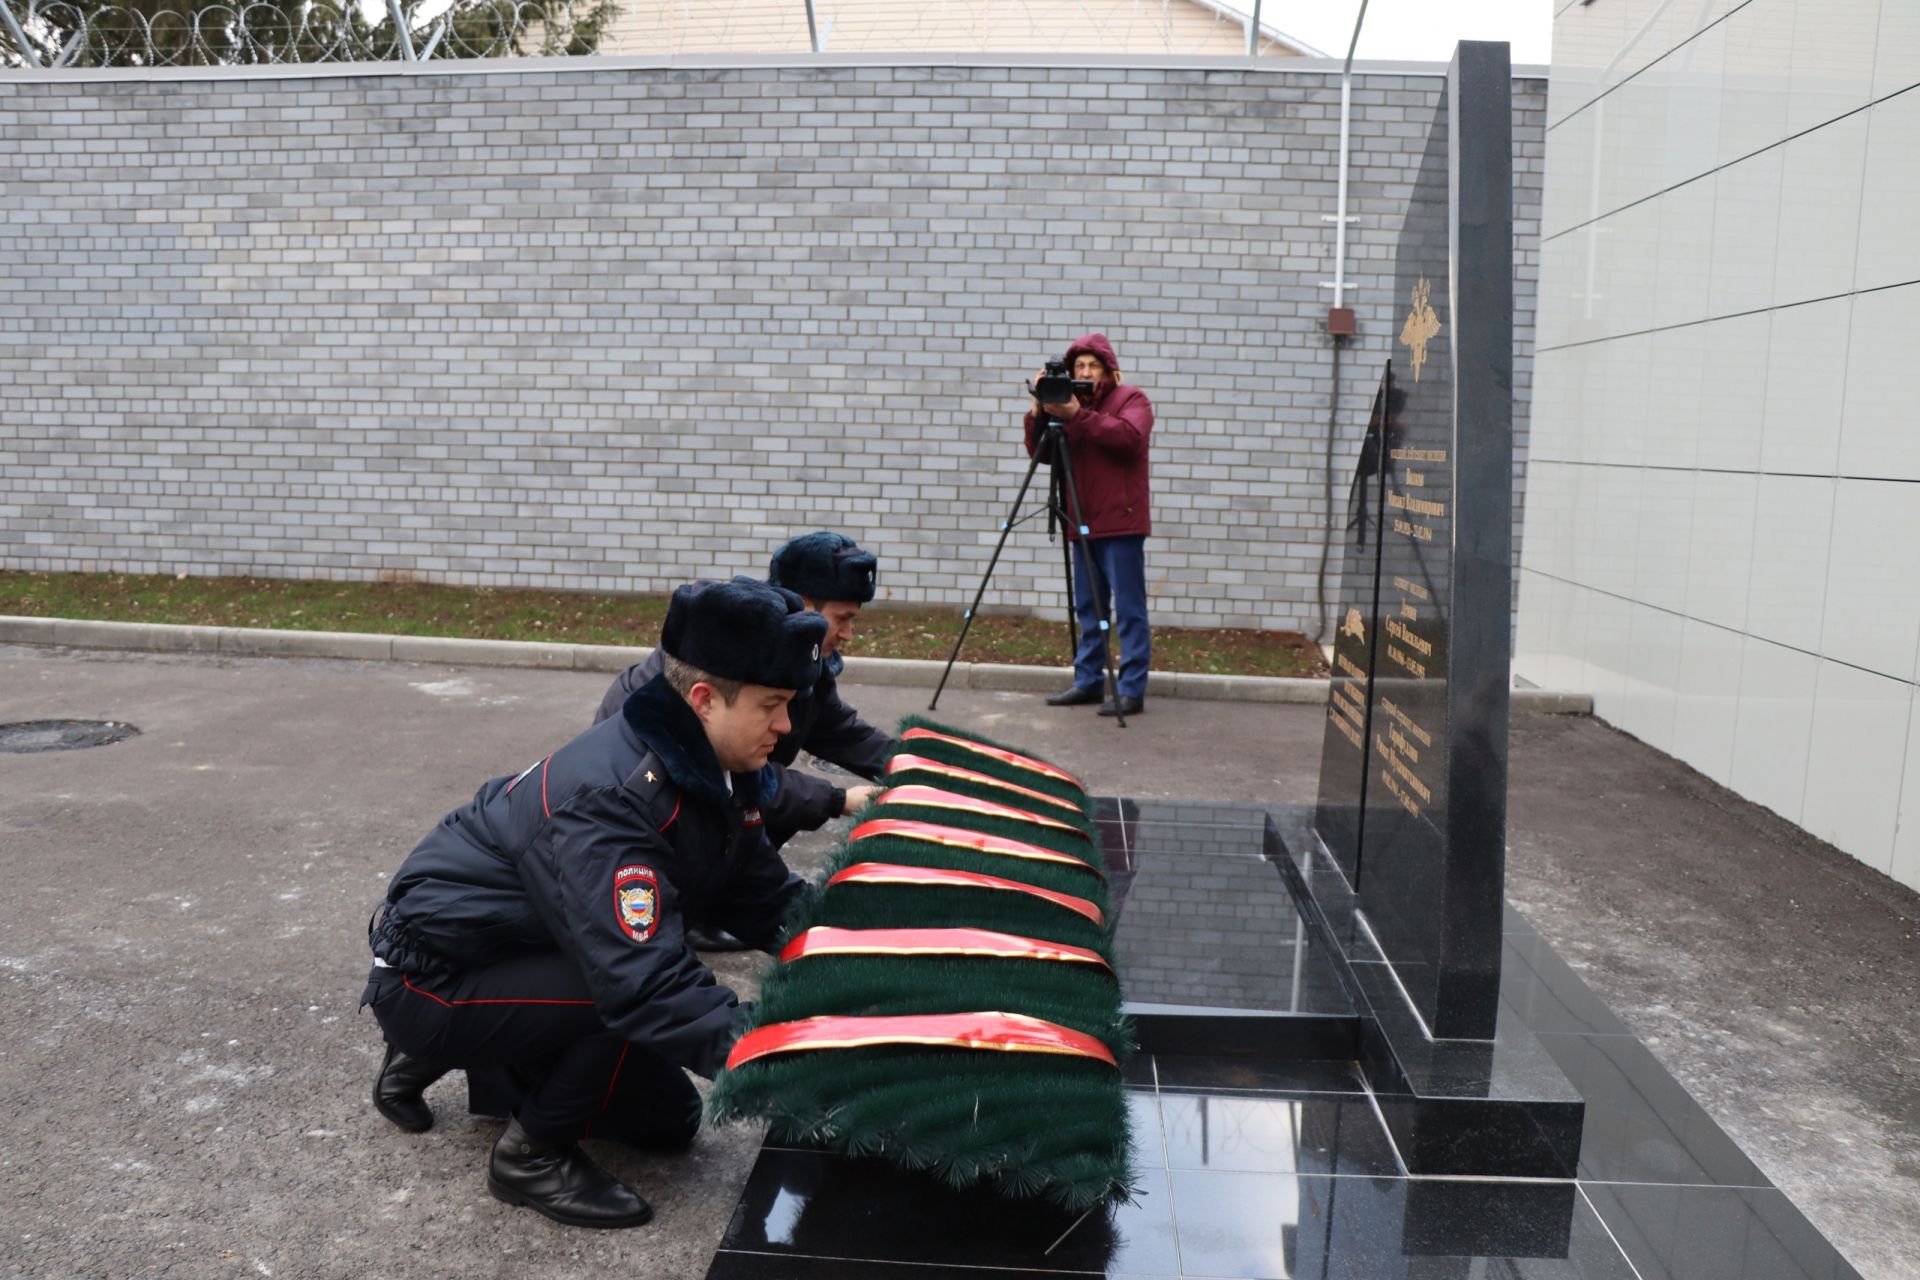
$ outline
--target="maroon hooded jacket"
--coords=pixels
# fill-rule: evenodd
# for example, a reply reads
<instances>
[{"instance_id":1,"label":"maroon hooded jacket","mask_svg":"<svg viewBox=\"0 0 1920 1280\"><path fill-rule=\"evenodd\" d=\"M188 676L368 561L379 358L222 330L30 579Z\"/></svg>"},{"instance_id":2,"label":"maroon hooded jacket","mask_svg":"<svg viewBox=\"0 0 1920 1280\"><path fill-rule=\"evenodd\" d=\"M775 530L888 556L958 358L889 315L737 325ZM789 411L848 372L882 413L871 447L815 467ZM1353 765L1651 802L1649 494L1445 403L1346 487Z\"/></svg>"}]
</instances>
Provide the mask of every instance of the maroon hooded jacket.
<instances>
[{"instance_id":1,"label":"maroon hooded jacket","mask_svg":"<svg viewBox=\"0 0 1920 1280\"><path fill-rule=\"evenodd\" d=\"M1154 413L1146 394L1137 388L1111 381L1064 426L1084 520L1095 539L1151 533L1148 452ZM1083 353L1099 357L1111 375L1120 367L1114 349L1104 335L1095 332L1074 341L1064 357L1069 364ZM1039 414L1036 407L1025 418L1025 445L1030 456L1037 445Z\"/></svg>"}]
</instances>

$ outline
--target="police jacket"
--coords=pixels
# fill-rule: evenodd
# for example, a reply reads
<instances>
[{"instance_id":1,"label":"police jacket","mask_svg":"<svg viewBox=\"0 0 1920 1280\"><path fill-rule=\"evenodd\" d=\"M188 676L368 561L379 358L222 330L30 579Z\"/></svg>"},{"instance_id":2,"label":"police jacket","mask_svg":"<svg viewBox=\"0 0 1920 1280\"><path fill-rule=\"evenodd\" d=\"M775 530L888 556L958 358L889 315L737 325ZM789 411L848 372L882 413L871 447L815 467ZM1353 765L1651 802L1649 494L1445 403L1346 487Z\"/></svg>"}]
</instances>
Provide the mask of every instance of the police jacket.
<instances>
[{"instance_id":1,"label":"police jacket","mask_svg":"<svg viewBox=\"0 0 1920 1280\"><path fill-rule=\"evenodd\" d=\"M577 963L601 1019L612 1031L702 1075L713 1075L731 1044L737 999L694 955L683 940L685 915L716 923L757 947L772 944L786 909L803 888L765 838L759 804L770 774L728 776L721 770L697 716L661 677L643 685L610 717L518 775L488 781L470 803L450 813L410 854L390 883L384 913L370 933L374 954L390 966L416 971L490 964L518 953L557 949Z\"/></svg>"},{"instance_id":2,"label":"police jacket","mask_svg":"<svg viewBox=\"0 0 1920 1280\"><path fill-rule=\"evenodd\" d=\"M769 762L776 767L774 794L765 811L768 836L776 849L797 832L815 830L842 812L846 792L818 777L790 768L802 749L871 781L879 777L895 741L887 734L864 721L837 693L837 677L844 667L844 658L836 652L826 659L818 683L789 703L790 730L778 740ZM596 723L618 714L630 693L663 670L665 660L657 647L645 661L628 668L612 683L596 713Z\"/></svg>"}]
</instances>

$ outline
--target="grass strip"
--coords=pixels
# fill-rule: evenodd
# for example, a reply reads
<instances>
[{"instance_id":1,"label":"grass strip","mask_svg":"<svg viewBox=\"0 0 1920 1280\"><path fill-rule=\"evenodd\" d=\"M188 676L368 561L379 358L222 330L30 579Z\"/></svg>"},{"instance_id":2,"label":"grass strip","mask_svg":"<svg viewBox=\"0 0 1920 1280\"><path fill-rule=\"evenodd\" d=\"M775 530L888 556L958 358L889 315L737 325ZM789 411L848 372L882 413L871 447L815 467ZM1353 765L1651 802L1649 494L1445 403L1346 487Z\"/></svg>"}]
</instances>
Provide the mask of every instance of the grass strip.
<instances>
[{"instance_id":1,"label":"grass strip","mask_svg":"<svg viewBox=\"0 0 1920 1280\"><path fill-rule=\"evenodd\" d=\"M357 632L614 645L652 645L664 620L667 593L595 594L545 590L466 587L414 582L206 576L0 571L0 614L187 625ZM1153 635L1155 670L1255 676L1325 676L1318 649L1297 633L1246 629L1206 629L1156 626ZM862 611L849 656L939 660L946 659L962 622L960 609L928 605L894 606L884 600ZM985 615L975 619L961 657L968 662L1065 666L1072 649L1058 619Z\"/></svg>"}]
</instances>

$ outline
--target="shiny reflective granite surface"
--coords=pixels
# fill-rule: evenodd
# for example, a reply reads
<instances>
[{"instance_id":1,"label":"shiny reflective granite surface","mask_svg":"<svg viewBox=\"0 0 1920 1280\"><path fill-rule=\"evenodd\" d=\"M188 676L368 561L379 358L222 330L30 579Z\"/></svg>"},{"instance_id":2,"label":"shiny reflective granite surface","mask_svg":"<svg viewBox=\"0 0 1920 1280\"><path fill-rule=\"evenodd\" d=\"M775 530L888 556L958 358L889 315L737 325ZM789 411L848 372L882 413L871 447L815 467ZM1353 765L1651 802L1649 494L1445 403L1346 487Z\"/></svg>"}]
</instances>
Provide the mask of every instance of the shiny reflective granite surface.
<instances>
[{"instance_id":1,"label":"shiny reflective granite surface","mask_svg":"<svg viewBox=\"0 0 1920 1280\"><path fill-rule=\"evenodd\" d=\"M1324 948L1298 913L1277 861L1289 855L1270 833L1265 810L1250 806L1190 802L1101 799L1094 813L1108 864L1116 920L1115 952L1129 1008L1236 1010L1352 1019L1355 1011Z\"/></svg>"},{"instance_id":2,"label":"shiny reflective granite surface","mask_svg":"<svg viewBox=\"0 0 1920 1280\"><path fill-rule=\"evenodd\" d=\"M1576 1181L1411 1178L1357 1062L1137 1054L1124 1071L1132 1111L1138 1193L1135 1202L1080 1217L1047 1206L950 1188L882 1162L774 1144L761 1151L707 1280L1003 1280L1048 1276L1296 1280L1846 1280L1857 1275L1524 919L1508 908L1503 941L1501 1017L1533 1035L1586 1100L1586 1119ZM1128 890L1178 896L1177 865L1209 878L1218 859L1243 857L1266 815L1240 806L1103 803L1103 834L1118 877L1133 873ZM1251 920L1246 931L1287 952L1296 945L1288 930ZM1208 964L1205 931L1194 931L1194 964ZM1268 973L1292 976L1277 960Z\"/></svg>"}]
</instances>

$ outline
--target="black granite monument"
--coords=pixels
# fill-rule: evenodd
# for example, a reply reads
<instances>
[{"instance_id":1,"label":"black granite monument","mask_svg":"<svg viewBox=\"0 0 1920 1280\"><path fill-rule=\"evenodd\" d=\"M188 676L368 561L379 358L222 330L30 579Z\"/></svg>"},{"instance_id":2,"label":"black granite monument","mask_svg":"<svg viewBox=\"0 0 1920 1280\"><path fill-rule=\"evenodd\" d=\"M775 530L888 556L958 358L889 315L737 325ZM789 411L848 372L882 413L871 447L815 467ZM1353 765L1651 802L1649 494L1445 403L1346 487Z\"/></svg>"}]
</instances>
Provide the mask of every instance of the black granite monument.
<instances>
[{"instance_id":1,"label":"black granite monument","mask_svg":"<svg viewBox=\"0 0 1920 1280\"><path fill-rule=\"evenodd\" d=\"M1571 1177L1582 1137L1582 1100L1531 1034L1500 1019L1510 641L1512 269L1510 66L1505 45L1462 43L1435 113L1396 250L1394 354L1376 392L1344 522L1346 554L1319 790L1310 832L1287 833L1302 906L1327 937L1362 1018L1361 1055L1408 1169L1417 1174Z\"/></svg>"},{"instance_id":2,"label":"black granite monument","mask_svg":"<svg viewBox=\"0 0 1920 1280\"><path fill-rule=\"evenodd\" d=\"M1388 422L1403 398L1394 389L1392 364L1389 360L1374 398L1346 509L1340 617L1335 635L1315 828L1316 835L1351 885L1357 883L1373 709L1373 677L1381 560L1379 534L1384 498L1381 452Z\"/></svg>"},{"instance_id":3,"label":"black granite monument","mask_svg":"<svg viewBox=\"0 0 1920 1280\"><path fill-rule=\"evenodd\" d=\"M1316 830L1358 897L1359 915L1429 1033L1440 1039L1492 1039L1497 1005L1505 841L1511 542L1512 194L1510 75L1504 47L1470 42L1460 48L1428 139L1396 256L1397 360L1382 379L1356 481Z\"/></svg>"}]
</instances>

